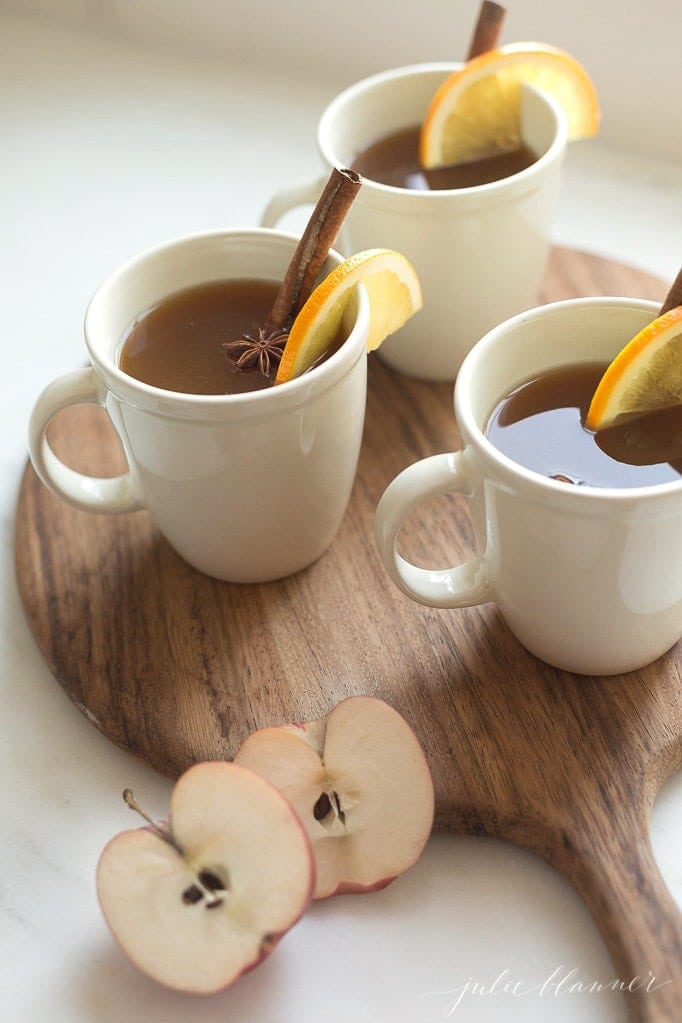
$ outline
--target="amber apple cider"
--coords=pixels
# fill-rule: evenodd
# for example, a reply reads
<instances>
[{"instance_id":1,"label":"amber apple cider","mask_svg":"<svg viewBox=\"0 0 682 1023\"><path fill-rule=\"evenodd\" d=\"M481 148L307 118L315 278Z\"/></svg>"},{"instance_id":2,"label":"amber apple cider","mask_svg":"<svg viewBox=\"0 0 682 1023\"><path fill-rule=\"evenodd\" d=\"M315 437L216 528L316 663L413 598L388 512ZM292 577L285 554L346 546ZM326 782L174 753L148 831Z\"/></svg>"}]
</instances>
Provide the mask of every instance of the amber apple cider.
<instances>
[{"instance_id":1,"label":"amber apple cider","mask_svg":"<svg viewBox=\"0 0 682 1023\"><path fill-rule=\"evenodd\" d=\"M457 189L487 184L516 174L533 164L537 159L537 154L524 144L517 149L492 154L483 158L452 166L427 170L421 167L418 155L420 127L417 125L388 134L372 142L353 157L352 168L366 178L389 186L419 190L434 190Z\"/></svg>"},{"instance_id":2,"label":"amber apple cider","mask_svg":"<svg viewBox=\"0 0 682 1023\"><path fill-rule=\"evenodd\" d=\"M129 328L122 341L118 364L125 373L150 385L176 392L211 395L233 394L265 389L274 386L279 357L273 358L265 374L254 364L240 368L228 349L229 344L247 334L255 336L266 323L280 286L278 281L259 279L230 279L205 283L176 292L141 314ZM315 366L339 348L346 336L341 332Z\"/></svg>"},{"instance_id":3,"label":"amber apple cider","mask_svg":"<svg viewBox=\"0 0 682 1023\"><path fill-rule=\"evenodd\" d=\"M123 340L119 358L120 368L129 375L154 386L172 391L194 394L215 394L238 393L270 387L274 380L256 371L241 372L226 354L225 344L266 321L279 287L278 282L254 279L235 279L210 282L178 291L144 312L131 326Z\"/></svg>"},{"instance_id":4,"label":"amber apple cider","mask_svg":"<svg viewBox=\"0 0 682 1023\"><path fill-rule=\"evenodd\" d=\"M521 384L502 399L490 415L485 433L497 449L518 463L536 472L568 484L596 487L627 488L647 486L675 481L682 477L682 406L658 411L595 433L584 426L585 417L592 397L607 365L592 363L559 368Z\"/></svg>"}]
</instances>

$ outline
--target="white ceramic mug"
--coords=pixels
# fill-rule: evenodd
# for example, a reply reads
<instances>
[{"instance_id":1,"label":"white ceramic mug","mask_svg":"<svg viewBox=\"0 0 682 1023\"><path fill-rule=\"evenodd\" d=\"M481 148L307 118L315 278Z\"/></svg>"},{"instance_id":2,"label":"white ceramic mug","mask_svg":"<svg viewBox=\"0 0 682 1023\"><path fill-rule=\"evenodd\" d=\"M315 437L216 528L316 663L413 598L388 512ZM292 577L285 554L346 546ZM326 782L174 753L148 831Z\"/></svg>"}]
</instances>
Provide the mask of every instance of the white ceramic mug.
<instances>
[{"instance_id":1,"label":"white ceramic mug","mask_svg":"<svg viewBox=\"0 0 682 1023\"><path fill-rule=\"evenodd\" d=\"M85 337L92 365L54 380L39 397L30 420L29 445L34 468L45 484L76 507L95 512L115 513L145 507L175 550L193 566L209 575L236 582L258 582L290 575L315 561L329 546L341 523L354 481L364 420L366 391L366 343L370 310L364 289L358 289L356 309L346 342L326 361L293 381L255 392L224 395L199 395L170 392L133 379L119 368L118 357L122 336L140 313L175 291L208 281L231 278L282 279L298 240L294 235L259 228L201 234L165 244L131 260L104 282L92 298L85 319ZM73 471L56 458L45 436L50 419L60 410L81 401L105 407L128 459L128 473L113 479L92 478ZM327 262L326 272L342 258L332 251Z\"/></svg>"},{"instance_id":2,"label":"white ceramic mug","mask_svg":"<svg viewBox=\"0 0 682 1023\"><path fill-rule=\"evenodd\" d=\"M492 408L516 385L554 367L583 362L609 362L630 338L658 313L655 303L621 298L587 298L554 303L518 315L489 332L465 358L455 386L455 414L463 442L460 452L436 455L409 466L387 487L376 512L376 537L382 560L394 582L413 600L438 608L459 608L495 600L511 630L528 650L557 667L583 674L606 675L629 671L650 663L676 643L682 633L682 480L629 490L567 485L529 470L498 451L484 433ZM408 513L431 495L450 491L469 497L478 554L460 567L429 571L405 561L396 550L399 532Z\"/></svg>"},{"instance_id":3,"label":"white ceramic mug","mask_svg":"<svg viewBox=\"0 0 682 1023\"><path fill-rule=\"evenodd\" d=\"M423 379L453 380L466 351L491 327L519 311L535 304L546 264L567 136L565 117L553 101L530 88L522 90L522 131L524 139L540 158L522 172L493 183L460 189L423 191L388 186L366 179L346 218L338 246L348 254L377 246L398 249L413 263L422 284L425 304L421 312L382 345L379 356L395 369ZM321 178L278 194L266 208L261 223L273 227L290 208L316 201L331 167L349 166L358 152L382 135L420 123L438 86L460 64L432 63L392 69L364 79L339 94L324 111L317 129L317 144L326 168Z\"/></svg>"}]
</instances>

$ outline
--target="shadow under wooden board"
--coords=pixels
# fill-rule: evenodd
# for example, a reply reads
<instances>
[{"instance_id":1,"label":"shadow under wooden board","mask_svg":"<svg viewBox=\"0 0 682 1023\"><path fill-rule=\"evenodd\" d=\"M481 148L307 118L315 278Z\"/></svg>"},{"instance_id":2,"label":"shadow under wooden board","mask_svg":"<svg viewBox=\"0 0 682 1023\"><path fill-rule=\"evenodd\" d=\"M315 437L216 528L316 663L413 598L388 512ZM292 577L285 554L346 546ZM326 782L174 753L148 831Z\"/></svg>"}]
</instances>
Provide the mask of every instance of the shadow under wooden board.
<instances>
[{"instance_id":1,"label":"shadow under wooden board","mask_svg":"<svg viewBox=\"0 0 682 1023\"><path fill-rule=\"evenodd\" d=\"M636 1020L681 1020L682 929L679 912L657 870L648 839L648 814L660 784L682 764L680 654L677 648L643 671L606 679L575 676L549 667L527 653L509 633L493 605L448 612L416 606L396 590L382 571L373 540L373 512L386 485L407 463L458 446L450 385L422 383L393 373L374 355L370 360L367 419L357 480L342 528L330 551L311 568L279 583L243 586L217 582L189 568L154 530L145 511L110 517L80 513L46 491L28 465L18 501L16 539L17 578L29 623L53 673L73 701L107 737L159 771L173 777L198 760L231 757L247 734L262 726L322 716L344 697L362 693L386 699L410 721L425 749L436 785L437 827L502 837L538 852L568 877L591 909L608 944L620 979L655 976L655 992L640 985L627 997ZM603 294L663 299L665 284L638 270L569 249L553 250L541 300ZM406 529L405 553L422 564L456 563L471 555L467 502L454 496L433 501ZM104 475L123 471L119 447L101 410L86 405L60 414L51 426L52 445L74 468Z\"/></svg>"}]
</instances>

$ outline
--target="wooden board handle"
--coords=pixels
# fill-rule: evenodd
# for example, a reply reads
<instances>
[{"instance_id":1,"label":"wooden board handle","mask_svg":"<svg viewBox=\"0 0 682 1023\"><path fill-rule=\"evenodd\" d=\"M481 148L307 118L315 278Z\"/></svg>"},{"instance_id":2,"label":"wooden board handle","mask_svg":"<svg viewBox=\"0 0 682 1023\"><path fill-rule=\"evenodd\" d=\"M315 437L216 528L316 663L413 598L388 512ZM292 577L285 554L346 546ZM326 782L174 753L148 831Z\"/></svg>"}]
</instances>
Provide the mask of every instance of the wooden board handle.
<instances>
[{"instance_id":1,"label":"wooden board handle","mask_svg":"<svg viewBox=\"0 0 682 1023\"><path fill-rule=\"evenodd\" d=\"M632 1020L638 1023L679 1023L682 1016L682 917L661 876L651 849L646 820L637 818L636 812L618 809L618 816L601 817L590 832L563 834L562 849L552 857L555 864L578 890L596 920L614 961L624 994L628 998Z\"/></svg>"}]
</instances>

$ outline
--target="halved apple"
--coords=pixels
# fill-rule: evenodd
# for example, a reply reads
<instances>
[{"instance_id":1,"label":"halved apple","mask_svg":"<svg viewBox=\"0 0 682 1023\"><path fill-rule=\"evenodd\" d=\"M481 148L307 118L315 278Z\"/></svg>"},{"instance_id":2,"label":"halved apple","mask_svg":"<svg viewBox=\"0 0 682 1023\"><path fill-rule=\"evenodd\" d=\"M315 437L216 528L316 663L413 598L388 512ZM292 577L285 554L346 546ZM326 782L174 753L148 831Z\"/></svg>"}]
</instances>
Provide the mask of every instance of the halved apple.
<instances>
[{"instance_id":1,"label":"halved apple","mask_svg":"<svg viewBox=\"0 0 682 1023\"><path fill-rule=\"evenodd\" d=\"M417 861L433 827L434 791L429 769L417 737L404 719L384 701L360 695L343 700L326 718L304 724L265 728L254 733L243 742L234 761L263 776L281 791L300 816L311 840L316 861L317 879L314 898L319 899L346 892L366 892L383 888Z\"/></svg>"},{"instance_id":2,"label":"halved apple","mask_svg":"<svg viewBox=\"0 0 682 1023\"><path fill-rule=\"evenodd\" d=\"M180 777L172 793L169 821L118 834L104 849L97 868L97 892L107 923L125 952L140 969L161 984L180 991L207 994L224 989L267 956L287 930L298 920L311 900L314 882L314 862L308 837L288 802L270 783L242 766L221 762L205 762L192 767Z\"/></svg>"}]
</instances>

